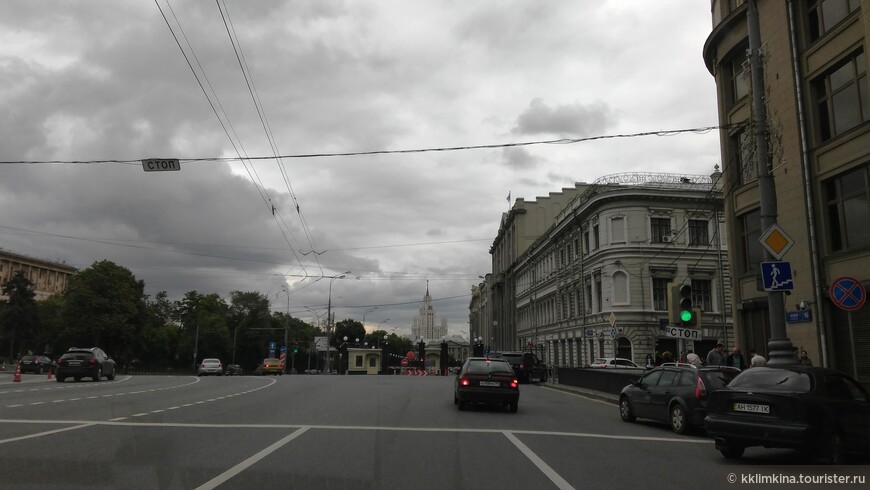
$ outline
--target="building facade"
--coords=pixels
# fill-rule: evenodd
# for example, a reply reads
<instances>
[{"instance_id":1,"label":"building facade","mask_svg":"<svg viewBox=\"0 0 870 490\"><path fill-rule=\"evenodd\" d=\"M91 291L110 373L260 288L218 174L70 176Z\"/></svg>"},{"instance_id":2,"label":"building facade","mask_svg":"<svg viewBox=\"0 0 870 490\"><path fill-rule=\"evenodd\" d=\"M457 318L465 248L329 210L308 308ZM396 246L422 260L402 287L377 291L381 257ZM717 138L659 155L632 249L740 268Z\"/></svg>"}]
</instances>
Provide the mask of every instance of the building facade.
<instances>
[{"instance_id":1,"label":"building facade","mask_svg":"<svg viewBox=\"0 0 870 490\"><path fill-rule=\"evenodd\" d=\"M25 277L31 281L34 285L35 298L37 301L45 299L54 294L63 292L66 288L70 278L78 272L76 268L63 264L35 258L0 250L0 289L19 271L23 271ZM6 299L1 294L0 299Z\"/></svg>"},{"instance_id":2,"label":"building facade","mask_svg":"<svg viewBox=\"0 0 870 490\"><path fill-rule=\"evenodd\" d=\"M589 185L557 214L551 227L534 242L512 265L517 345L526 350L534 350L548 365L564 367L584 367L598 357L624 357L644 366L648 356L654 360L657 352L669 351L676 356L691 349L703 355L719 342L728 343L733 329L729 308L730 278L726 272L727 257L721 218L722 194L717 171L712 177L665 174L618 174L604 177ZM672 285L691 285L694 304L701 309L701 322L693 339L680 341L668 328L669 290Z\"/></svg>"},{"instance_id":3,"label":"building facade","mask_svg":"<svg viewBox=\"0 0 870 490\"><path fill-rule=\"evenodd\" d=\"M795 243L782 259L791 263L795 289L784 298L787 312L786 335L796 347L806 350L814 363L837 368L864 382L870 381L870 306L850 310L841 309L842 295L830 293L841 278L852 278L866 289L870 282L870 84L867 74L868 32L870 28L870 0L754 0L758 12L764 93L753 94L747 55L749 2L741 0L712 0L713 27L703 49L704 60L717 85L720 124L725 128L720 133L725 199L724 204L734 286L735 323L739 344L765 352L771 335L767 293L761 289L760 264L763 260L760 194L755 150L755 128L766 127L763 137L769 146L767 165L776 190L777 223ZM763 97L766 114L765 126L753 116L752 102L755 95Z\"/></svg>"}]
</instances>

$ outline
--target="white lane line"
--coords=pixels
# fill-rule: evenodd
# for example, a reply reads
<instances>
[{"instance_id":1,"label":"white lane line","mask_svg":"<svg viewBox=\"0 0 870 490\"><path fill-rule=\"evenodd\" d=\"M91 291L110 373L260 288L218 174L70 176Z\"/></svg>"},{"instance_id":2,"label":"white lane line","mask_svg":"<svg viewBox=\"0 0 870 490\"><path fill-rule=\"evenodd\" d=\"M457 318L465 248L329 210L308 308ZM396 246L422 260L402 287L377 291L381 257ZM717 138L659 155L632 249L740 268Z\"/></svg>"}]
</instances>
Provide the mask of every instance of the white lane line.
<instances>
[{"instance_id":1,"label":"white lane line","mask_svg":"<svg viewBox=\"0 0 870 490\"><path fill-rule=\"evenodd\" d=\"M197 490L210 490L215 488L222 484L264 458L270 454L304 433L310 428L308 426L304 426L289 435L276 442L209 481L198 487Z\"/></svg>"},{"instance_id":2,"label":"white lane line","mask_svg":"<svg viewBox=\"0 0 870 490\"><path fill-rule=\"evenodd\" d=\"M24 406L23 404L14 404L16 405L10 405L6 407L8 408L12 408Z\"/></svg>"},{"instance_id":3,"label":"white lane line","mask_svg":"<svg viewBox=\"0 0 870 490\"><path fill-rule=\"evenodd\" d=\"M92 426L97 424L89 423L82 423L84 424L58 429L22 436L6 439L0 440L0 444L35 438L49 435L62 432L79 429Z\"/></svg>"},{"instance_id":4,"label":"white lane line","mask_svg":"<svg viewBox=\"0 0 870 490\"><path fill-rule=\"evenodd\" d=\"M148 415L148 413L140 413L136 414L133 414L132 417L140 417Z\"/></svg>"},{"instance_id":5,"label":"white lane line","mask_svg":"<svg viewBox=\"0 0 870 490\"><path fill-rule=\"evenodd\" d=\"M119 418L109 419L109 421L115 422L123 420L124 420L128 417L117 417Z\"/></svg>"},{"instance_id":6,"label":"white lane line","mask_svg":"<svg viewBox=\"0 0 870 490\"><path fill-rule=\"evenodd\" d=\"M560 489L565 490L569 489L574 490L574 487L565 480L554 470L510 432L504 431L503 434L546 476Z\"/></svg>"}]
</instances>

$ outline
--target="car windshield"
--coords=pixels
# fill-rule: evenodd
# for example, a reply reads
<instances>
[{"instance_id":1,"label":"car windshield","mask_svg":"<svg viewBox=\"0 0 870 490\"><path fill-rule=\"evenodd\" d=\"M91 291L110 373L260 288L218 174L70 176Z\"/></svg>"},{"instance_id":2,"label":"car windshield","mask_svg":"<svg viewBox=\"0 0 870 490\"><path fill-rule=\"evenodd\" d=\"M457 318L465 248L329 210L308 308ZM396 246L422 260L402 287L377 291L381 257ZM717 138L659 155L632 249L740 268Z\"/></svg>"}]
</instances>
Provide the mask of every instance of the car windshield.
<instances>
[{"instance_id":1,"label":"car windshield","mask_svg":"<svg viewBox=\"0 0 870 490\"><path fill-rule=\"evenodd\" d=\"M492 360L470 360L466 372L474 374L487 373L513 373L513 370L507 362Z\"/></svg>"},{"instance_id":2,"label":"car windshield","mask_svg":"<svg viewBox=\"0 0 870 490\"><path fill-rule=\"evenodd\" d=\"M777 392L806 393L812 391L812 378L806 373L780 369L766 368L754 368L743 372L732 380L728 386L733 389L750 390L760 390Z\"/></svg>"}]
</instances>

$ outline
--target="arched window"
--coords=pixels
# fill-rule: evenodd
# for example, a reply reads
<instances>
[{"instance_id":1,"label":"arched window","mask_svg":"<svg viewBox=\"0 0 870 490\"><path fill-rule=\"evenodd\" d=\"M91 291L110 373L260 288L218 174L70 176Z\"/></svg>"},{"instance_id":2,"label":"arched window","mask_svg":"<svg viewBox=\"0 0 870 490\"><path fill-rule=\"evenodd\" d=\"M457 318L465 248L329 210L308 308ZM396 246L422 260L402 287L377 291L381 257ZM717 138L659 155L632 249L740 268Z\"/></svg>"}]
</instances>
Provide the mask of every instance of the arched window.
<instances>
[{"instance_id":1,"label":"arched window","mask_svg":"<svg viewBox=\"0 0 870 490\"><path fill-rule=\"evenodd\" d=\"M625 337L619 337L616 341L616 351L616 357L628 359L633 361L632 346L631 341Z\"/></svg>"},{"instance_id":2,"label":"arched window","mask_svg":"<svg viewBox=\"0 0 870 490\"><path fill-rule=\"evenodd\" d=\"M612 297L614 305L625 305L629 304L628 281L628 277L626 273L622 271L613 272L612 279Z\"/></svg>"}]
</instances>

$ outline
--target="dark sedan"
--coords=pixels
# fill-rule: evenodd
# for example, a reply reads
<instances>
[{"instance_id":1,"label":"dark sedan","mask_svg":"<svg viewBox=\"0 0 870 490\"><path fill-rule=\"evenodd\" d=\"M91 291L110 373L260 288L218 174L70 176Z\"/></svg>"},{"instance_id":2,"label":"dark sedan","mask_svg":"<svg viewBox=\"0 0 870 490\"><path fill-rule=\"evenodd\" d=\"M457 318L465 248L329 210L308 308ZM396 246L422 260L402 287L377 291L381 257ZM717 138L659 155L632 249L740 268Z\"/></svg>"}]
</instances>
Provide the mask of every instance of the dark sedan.
<instances>
[{"instance_id":1,"label":"dark sedan","mask_svg":"<svg viewBox=\"0 0 870 490\"><path fill-rule=\"evenodd\" d=\"M454 395L454 402L460 410L464 410L469 403L493 404L507 406L511 413L518 412L519 388L519 383L512 367L507 361L500 359L492 359L481 357L473 357L466 360L462 368L455 378Z\"/></svg>"},{"instance_id":2,"label":"dark sedan","mask_svg":"<svg viewBox=\"0 0 870 490\"><path fill-rule=\"evenodd\" d=\"M19 363L21 373L26 373L31 372L37 374L46 373L54 369L54 365L50 358L44 356L28 355L22 357Z\"/></svg>"},{"instance_id":3,"label":"dark sedan","mask_svg":"<svg viewBox=\"0 0 870 490\"><path fill-rule=\"evenodd\" d=\"M627 422L633 422L637 418L646 418L669 424L673 431L680 434L685 434L693 427L703 427L707 409L707 398L709 394L724 387L740 373L739 369L725 366L699 368L689 364L672 364L651 370L637 381L624 387L620 395L619 410L621 418Z\"/></svg>"},{"instance_id":4,"label":"dark sedan","mask_svg":"<svg viewBox=\"0 0 870 490\"><path fill-rule=\"evenodd\" d=\"M807 456L832 464L842 464L847 454L870 455L870 396L855 380L835 370L819 367L790 365L784 366L751 368L734 379L726 389L712 394L708 400L708 415L705 420L705 427L723 456L730 459L741 458L746 447L793 448L803 451Z\"/></svg>"},{"instance_id":5,"label":"dark sedan","mask_svg":"<svg viewBox=\"0 0 870 490\"><path fill-rule=\"evenodd\" d=\"M96 347L88 349L72 349L63 354L57 361L55 377L58 382L63 383L66 379L71 377L76 381L80 381L83 377L90 378L95 382L100 381L100 377L105 377L109 380L114 380L115 376L115 361L99 348Z\"/></svg>"}]
</instances>

